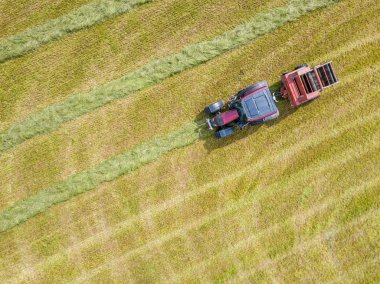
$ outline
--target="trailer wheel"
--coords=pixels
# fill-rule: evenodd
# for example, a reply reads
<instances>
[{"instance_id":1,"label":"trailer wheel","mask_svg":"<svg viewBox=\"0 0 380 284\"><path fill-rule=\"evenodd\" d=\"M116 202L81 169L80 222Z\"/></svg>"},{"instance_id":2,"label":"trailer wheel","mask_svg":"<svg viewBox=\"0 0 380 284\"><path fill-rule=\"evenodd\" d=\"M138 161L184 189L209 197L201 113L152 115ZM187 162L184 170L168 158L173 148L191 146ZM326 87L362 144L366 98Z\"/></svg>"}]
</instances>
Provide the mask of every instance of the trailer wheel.
<instances>
[{"instance_id":1,"label":"trailer wheel","mask_svg":"<svg viewBox=\"0 0 380 284\"><path fill-rule=\"evenodd\" d=\"M208 114L213 114L221 110L224 106L224 104L225 104L223 100L221 100L215 103L211 104L204 109L205 113Z\"/></svg>"},{"instance_id":2,"label":"trailer wheel","mask_svg":"<svg viewBox=\"0 0 380 284\"><path fill-rule=\"evenodd\" d=\"M302 64L294 68L296 69L293 70L297 70L305 67L307 67L309 66L305 63Z\"/></svg>"},{"instance_id":3,"label":"trailer wheel","mask_svg":"<svg viewBox=\"0 0 380 284\"><path fill-rule=\"evenodd\" d=\"M215 133L216 138L221 139L227 137L231 135L235 132L234 127L231 126L231 127L224 128L216 132Z\"/></svg>"},{"instance_id":4,"label":"trailer wheel","mask_svg":"<svg viewBox=\"0 0 380 284\"><path fill-rule=\"evenodd\" d=\"M266 81L262 81L260 82L255 84L248 87L244 89L239 91L237 95L238 98L240 98L259 89L263 87L268 87L268 85Z\"/></svg>"}]
</instances>

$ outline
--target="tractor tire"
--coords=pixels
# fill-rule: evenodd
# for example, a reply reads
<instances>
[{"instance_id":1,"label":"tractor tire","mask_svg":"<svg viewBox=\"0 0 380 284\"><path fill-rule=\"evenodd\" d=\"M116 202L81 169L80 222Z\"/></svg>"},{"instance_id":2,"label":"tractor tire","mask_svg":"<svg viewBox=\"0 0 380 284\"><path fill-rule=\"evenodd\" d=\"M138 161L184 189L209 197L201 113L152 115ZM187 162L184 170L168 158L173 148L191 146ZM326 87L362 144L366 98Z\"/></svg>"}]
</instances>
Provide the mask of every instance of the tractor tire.
<instances>
[{"instance_id":1,"label":"tractor tire","mask_svg":"<svg viewBox=\"0 0 380 284\"><path fill-rule=\"evenodd\" d=\"M305 63L302 64L294 68L296 69L293 70L297 70L300 69L304 67L308 67L309 66Z\"/></svg>"},{"instance_id":2,"label":"tractor tire","mask_svg":"<svg viewBox=\"0 0 380 284\"><path fill-rule=\"evenodd\" d=\"M239 91L237 95L238 98L241 98L248 94L253 92L263 87L268 87L268 85L266 81L262 81L260 82L255 84L248 87L244 89Z\"/></svg>"},{"instance_id":3,"label":"tractor tire","mask_svg":"<svg viewBox=\"0 0 380 284\"><path fill-rule=\"evenodd\" d=\"M226 127L228 128L224 128L220 130L215 133L216 138L221 139L229 136L233 134L235 131L234 127Z\"/></svg>"},{"instance_id":4,"label":"tractor tire","mask_svg":"<svg viewBox=\"0 0 380 284\"><path fill-rule=\"evenodd\" d=\"M224 104L225 104L223 100L221 100L215 103L211 104L204 109L205 113L208 114L212 114L216 113L221 110L224 106Z\"/></svg>"}]
</instances>

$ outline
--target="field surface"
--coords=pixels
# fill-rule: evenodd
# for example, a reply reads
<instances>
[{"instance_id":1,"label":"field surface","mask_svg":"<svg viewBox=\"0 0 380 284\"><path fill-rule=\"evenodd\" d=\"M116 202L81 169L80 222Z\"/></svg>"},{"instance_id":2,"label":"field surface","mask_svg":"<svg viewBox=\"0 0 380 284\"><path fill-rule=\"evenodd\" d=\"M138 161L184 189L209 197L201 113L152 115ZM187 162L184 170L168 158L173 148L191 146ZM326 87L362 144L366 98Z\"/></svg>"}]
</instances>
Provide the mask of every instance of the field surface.
<instances>
[{"instance_id":1,"label":"field surface","mask_svg":"<svg viewBox=\"0 0 380 284\"><path fill-rule=\"evenodd\" d=\"M380 277L380 2L376 0L183 0L147 0L15 1L2 0L0 7L0 283L379 283ZM273 92L278 90L281 74L304 62L311 65L332 60L341 83L324 91L319 99L293 110L287 101L279 101L280 117L275 121L246 129L223 141L217 140L207 131L202 108L260 80L267 80Z\"/></svg>"}]
</instances>

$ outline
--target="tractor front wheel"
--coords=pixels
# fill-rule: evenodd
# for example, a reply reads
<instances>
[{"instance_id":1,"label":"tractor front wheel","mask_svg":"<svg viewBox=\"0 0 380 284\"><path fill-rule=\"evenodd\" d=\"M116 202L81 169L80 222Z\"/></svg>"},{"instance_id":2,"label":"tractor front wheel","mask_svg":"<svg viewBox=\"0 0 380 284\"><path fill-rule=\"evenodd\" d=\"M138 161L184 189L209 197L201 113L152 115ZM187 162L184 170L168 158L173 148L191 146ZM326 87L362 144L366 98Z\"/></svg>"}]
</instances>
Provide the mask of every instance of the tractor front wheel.
<instances>
[{"instance_id":1,"label":"tractor front wheel","mask_svg":"<svg viewBox=\"0 0 380 284\"><path fill-rule=\"evenodd\" d=\"M221 100L215 103L211 104L204 109L206 110L204 110L206 114L212 114L216 113L221 110L224 106L224 104L225 104L223 100Z\"/></svg>"},{"instance_id":2,"label":"tractor front wheel","mask_svg":"<svg viewBox=\"0 0 380 284\"><path fill-rule=\"evenodd\" d=\"M248 87L244 89L239 91L237 95L239 99L240 98L241 98L248 94L252 93L259 89L264 87L268 87L268 85L266 81L262 81L260 82L255 84Z\"/></svg>"},{"instance_id":3,"label":"tractor front wheel","mask_svg":"<svg viewBox=\"0 0 380 284\"><path fill-rule=\"evenodd\" d=\"M226 137L232 135L235 131L234 127L230 126L232 127L227 127L220 130L215 133L215 136L219 139L225 138Z\"/></svg>"}]
</instances>

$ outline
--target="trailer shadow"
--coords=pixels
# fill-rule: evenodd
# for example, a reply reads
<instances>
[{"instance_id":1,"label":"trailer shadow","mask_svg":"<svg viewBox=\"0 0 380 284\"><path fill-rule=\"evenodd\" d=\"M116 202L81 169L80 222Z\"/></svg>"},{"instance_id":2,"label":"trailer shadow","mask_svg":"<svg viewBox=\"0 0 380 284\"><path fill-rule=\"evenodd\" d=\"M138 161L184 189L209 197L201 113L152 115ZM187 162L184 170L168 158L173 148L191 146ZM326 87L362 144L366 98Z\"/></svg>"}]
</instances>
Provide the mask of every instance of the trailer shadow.
<instances>
[{"instance_id":1,"label":"trailer shadow","mask_svg":"<svg viewBox=\"0 0 380 284\"><path fill-rule=\"evenodd\" d=\"M218 139L214 136L214 132L209 130L207 124L202 122L206 121L206 116L203 110L195 117L194 121L198 123L202 134L200 138L204 141L204 146L207 151L211 152L216 149L222 148L238 141L252 135L261 128L264 124L249 126L241 130L236 127L236 132L229 137L222 139ZM294 113L299 109L304 106L309 105L307 103L297 108L292 108L287 100L281 99L277 104L278 110L279 108L280 115L277 119L266 122L265 125L268 127L272 127L279 124L288 117ZM270 86L270 89L272 92L279 91L281 83L280 81Z\"/></svg>"}]
</instances>

